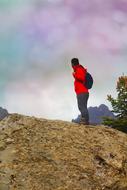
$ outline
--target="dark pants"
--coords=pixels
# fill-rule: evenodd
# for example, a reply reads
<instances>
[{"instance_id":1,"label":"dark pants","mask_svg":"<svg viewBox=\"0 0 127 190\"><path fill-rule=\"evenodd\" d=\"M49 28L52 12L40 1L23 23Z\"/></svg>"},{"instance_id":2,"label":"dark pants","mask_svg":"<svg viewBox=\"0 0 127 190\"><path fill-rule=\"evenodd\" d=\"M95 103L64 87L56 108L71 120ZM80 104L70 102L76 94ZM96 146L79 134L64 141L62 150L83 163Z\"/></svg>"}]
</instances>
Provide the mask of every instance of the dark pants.
<instances>
[{"instance_id":1,"label":"dark pants","mask_svg":"<svg viewBox=\"0 0 127 190\"><path fill-rule=\"evenodd\" d=\"M87 122L89 122L89 115L87 107L88 97L89 99L89 93L82 93L77 95L77 99L78 107L81 113L81 117L86 119L84 120Z\"/></svg>"}]
</instances>

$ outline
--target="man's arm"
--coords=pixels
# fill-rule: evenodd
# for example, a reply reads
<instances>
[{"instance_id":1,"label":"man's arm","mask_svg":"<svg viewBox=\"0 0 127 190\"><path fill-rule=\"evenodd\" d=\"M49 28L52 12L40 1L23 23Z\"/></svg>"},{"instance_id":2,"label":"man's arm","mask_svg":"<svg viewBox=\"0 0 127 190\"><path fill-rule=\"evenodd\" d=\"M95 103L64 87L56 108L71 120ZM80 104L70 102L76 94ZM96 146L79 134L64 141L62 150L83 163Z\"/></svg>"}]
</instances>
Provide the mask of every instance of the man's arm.
<instances>
[{"instance_id":1,"label":"man's arm","mask_svg":"<svg viewBox=\"0 0 127 190\"><path fill-rule=\"evenodd\" d=\"M79 68L80 69L78 69L74 72L73 73L74 78L79 81L83 82L85 77L85 74L83 70Z\"/></svg>"}]
</instances>

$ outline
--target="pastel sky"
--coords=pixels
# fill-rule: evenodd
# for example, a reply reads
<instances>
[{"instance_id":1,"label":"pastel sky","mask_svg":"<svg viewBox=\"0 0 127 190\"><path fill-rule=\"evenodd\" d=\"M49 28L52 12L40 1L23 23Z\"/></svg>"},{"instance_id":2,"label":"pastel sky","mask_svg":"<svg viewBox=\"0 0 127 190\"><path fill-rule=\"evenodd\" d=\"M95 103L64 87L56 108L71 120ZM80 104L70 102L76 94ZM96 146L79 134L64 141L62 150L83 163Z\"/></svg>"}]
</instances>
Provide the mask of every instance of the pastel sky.
<instances>
[{"instance_id":1,"label":"pastel sky","mask_svg":"<svg viewBox=\"0 0 127 190\"><path fill-rule=\"evenodd\" d=\"M78 111L75 93L73 87L73 83L72 70L70 64L71 57L78 57L81 64L85 66L89 72L93 75L94 80L94 84L93 88L90 92L89 106L97 106L102 103L110 105L106 99L108 94L116 95L115 89L117 78L123 74L127 75L127 0L41 0L0 0L0 105L12 113L14 112L46 118L70 120L78 115L79 111Z\"/></svg>"}]
</instances>

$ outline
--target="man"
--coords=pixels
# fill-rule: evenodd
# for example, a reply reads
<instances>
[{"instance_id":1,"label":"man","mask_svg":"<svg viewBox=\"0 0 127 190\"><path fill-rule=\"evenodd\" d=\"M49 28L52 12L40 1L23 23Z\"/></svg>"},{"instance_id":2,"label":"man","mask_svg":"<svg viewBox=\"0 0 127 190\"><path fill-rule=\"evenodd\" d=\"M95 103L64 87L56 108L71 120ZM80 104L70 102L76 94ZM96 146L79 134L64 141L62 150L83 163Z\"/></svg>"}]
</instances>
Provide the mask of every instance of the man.
<instances>
[{"instance_id":1,"label":"man","mask_svg":"<svg viewBox=\"0 0 127 190\"><path fill-rule=\"evenodd\" d=\"M74 83L75 90L77 97L77 99L78 107L81 113L81 117L79 122L80 124L89 125L89 115L87 107L87 104L89 96L89 92L85 85L84 86L85 82L85 76L87 72L87 71L83 66L79 64L79 60L77 58L73 58L71 61L72 69L73 67L74 72L72 73L75 80Z\"/></svg>"}]
</instances>

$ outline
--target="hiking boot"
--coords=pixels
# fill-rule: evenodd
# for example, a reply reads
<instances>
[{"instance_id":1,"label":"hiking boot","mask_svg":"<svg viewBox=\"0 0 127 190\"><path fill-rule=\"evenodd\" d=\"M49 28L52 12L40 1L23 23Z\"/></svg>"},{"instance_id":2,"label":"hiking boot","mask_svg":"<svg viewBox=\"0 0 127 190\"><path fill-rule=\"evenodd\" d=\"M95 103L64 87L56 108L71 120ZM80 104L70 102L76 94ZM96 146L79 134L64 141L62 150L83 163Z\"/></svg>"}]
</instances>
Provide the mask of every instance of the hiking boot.
<instances>
[{"instance_id":1,"label":"hiking boot","mask_svg":"<svg viewBox=\"0 0 127 190\"><path fill-rule=\"evenodd\" d=\"M75 119L72 119L72 122L75 123L79 124L80 122L80 115L77 115L79 116Z\"/></svg>"},{"instance_id":2,"label":"hiking boot","mask_svg":"<svg viewBox=\"0 0 127 190\"><path fill-rule=\"evenodd\" d=\"M86 122L85 118L81 117L80 122L80 124L87 125L89 125L89 122Z\"/></svg>"}]
</instances>

